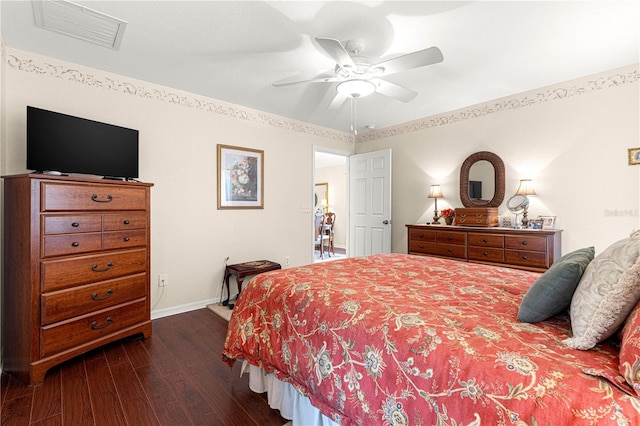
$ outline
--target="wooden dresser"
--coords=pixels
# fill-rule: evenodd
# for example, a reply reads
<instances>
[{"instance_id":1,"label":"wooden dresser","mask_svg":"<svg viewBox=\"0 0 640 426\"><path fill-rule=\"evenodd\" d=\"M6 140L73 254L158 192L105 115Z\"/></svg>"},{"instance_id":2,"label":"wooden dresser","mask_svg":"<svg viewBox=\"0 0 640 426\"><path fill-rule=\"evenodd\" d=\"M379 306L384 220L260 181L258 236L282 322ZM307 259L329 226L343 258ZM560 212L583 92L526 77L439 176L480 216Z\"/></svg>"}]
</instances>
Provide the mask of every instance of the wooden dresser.
<instances>
[{"instance_id":1,"label":"wooden dresser","mask_svg":"<svg viewBox=\"0 0 640 426\"><path fill-rule=\"evenodd\" d=\"M34 384L42 382L48 369L64 361L104 344L139 333L147 337L151 335L150 306L150 184L69 177L52 177L35 174L4 176L3 272L2 293L2 338L4 370L25 383Z\"/></svg>"},{"instance_id":2,"label":"wooden dresser","mask_svg":"<svg viewBox=\"0 0 640 426\"><path fill-rule=\"evenodd\" d=\"M537 230L490 227L472 227L437 225L428 225L408 224L408 254L427 255L445 257L472 262L489 264L542 272L548 269L561 254L561 230Z\"/></svg>"}]
</instances>

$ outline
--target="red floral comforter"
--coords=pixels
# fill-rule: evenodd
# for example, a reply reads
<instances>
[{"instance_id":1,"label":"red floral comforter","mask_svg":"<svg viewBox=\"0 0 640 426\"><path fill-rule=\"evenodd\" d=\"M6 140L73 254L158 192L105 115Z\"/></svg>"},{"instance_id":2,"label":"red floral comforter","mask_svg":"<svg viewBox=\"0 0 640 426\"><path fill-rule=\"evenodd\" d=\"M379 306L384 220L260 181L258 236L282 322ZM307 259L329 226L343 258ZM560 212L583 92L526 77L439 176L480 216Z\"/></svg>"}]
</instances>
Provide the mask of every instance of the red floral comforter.
<instances>
[{"instance_id":1,"label":"red floral comforter","mask_svg":"<svg viewBox=\"0 0 640 426\"><path fill-rule=\"evenodd\" d=\"M590 352L568 349L561 341L569 335L568 317L562 316L537 324L520 323L516 319L519 304L525 292L540 274L442 259L398 254L386 254L329 262L265 273L253 278L242 292L230 322L223 355L228 362L241 358L274 374L281 380L290 382L327 416L342 424L425 425L615 425L640 424L640 402L619 379L617 349L609 345L600 345Z\"/></svg>"}]
</instances>

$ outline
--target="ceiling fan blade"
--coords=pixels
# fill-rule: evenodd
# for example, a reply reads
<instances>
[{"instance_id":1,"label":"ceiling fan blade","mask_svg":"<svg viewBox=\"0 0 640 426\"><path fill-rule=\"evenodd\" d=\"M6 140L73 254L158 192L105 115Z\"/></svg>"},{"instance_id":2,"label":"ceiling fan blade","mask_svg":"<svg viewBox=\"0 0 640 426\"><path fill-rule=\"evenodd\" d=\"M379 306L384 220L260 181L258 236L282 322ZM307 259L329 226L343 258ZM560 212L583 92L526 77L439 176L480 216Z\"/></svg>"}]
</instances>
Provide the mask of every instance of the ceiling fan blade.
<instances>
[{"instance_id":1,"label":"ceiling fan blade","mask_svg":"<svg viewBox=\"0 0 640 426\"><path fill-rule=\"evenodd\" d=\"M380 63L376 65L384 68L384 75L388 75L402 71L442 62L444 58L439 48L435 47L429 48L396 57Z\"/></svg>"},{"instance_id":2,"label":"ceiling fan blade","mask_svg":"<svg viewBox=\"0 0 640 426\"><path fill-rule=\"evenodd\" d=\"M346 65L350 67L355 67L355 63L351 57L339 41L334 39L326 38L318 38L314 38L320 45L329 55L340 67L344 67Z\"/></svg>"},{"instance_id":3,"label":"ceiling fan blade","mask_svg":"<svg viewBox=\"0 0 640 426\"><path fill-rule=\"evenodd\" d=\"M417 93L409 89L381 79L375 79L371 81L377 86L376 92L398 100L406 103L410 101L416 97Z\"/></svg>"},{"instance_id":4,"label":"ceiling fan blade","mask_svg":"<svg viewBox=\"0 0 640 426\"><path fill-rule=\"evenodd\" d=\"M326 109L328 110L337 109L341 107L344 103L348 96L336 91L336 94Z\"/></svg>"},{"instance_id":5,"label":"ceiling fan blade","mask_svg":"<svg viewBox=\"0 0 640 426\"><path fill-rule=\"evenodd\" d=\"M282 87L301 84L322 83L339 81L337 77L323 77L319 78L305 80L288 81L280 82L276 82L272 84L275 87Z\"/></svg>"}]
</instances>

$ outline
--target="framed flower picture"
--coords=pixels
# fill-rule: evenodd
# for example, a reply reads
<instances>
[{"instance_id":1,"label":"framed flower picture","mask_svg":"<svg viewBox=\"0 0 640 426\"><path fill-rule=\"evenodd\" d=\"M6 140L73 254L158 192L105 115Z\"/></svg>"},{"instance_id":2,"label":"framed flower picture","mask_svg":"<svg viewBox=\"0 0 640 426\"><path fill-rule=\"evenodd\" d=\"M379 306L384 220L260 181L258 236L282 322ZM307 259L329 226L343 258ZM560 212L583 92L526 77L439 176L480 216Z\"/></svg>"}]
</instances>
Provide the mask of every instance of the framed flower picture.
<instances>
[{"instance_id":1,"label":"framed flower picture","mask_svg":"<svg viewBox=\"0 0 640 426\"><path fill-rule=\"evenodd\" d=\"M260 150L217 144L217 175L218 179L217 204L218 209L263 209L264 179L264 152Z\"/></svg>"}]
</instances>

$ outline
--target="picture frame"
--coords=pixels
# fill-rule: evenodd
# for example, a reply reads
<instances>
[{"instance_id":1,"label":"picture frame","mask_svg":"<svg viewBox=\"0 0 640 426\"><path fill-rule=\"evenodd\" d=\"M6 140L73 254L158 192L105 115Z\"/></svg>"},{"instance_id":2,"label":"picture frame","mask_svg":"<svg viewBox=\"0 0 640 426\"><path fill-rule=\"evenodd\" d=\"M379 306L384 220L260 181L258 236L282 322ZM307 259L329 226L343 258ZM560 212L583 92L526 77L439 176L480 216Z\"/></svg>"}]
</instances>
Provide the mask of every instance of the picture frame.
<instances>
[{"instance_id":1,"label":"picture frame","mask_svg":"<svg viewBox=\"0 0 640 426\"><path fill-rule=\"evenodd\" d=\"M537 218L538 220L542 220L542 229L553 229L555 228L556 216L550 216L538 215Z\"/></svg>"},{"instance_id":2,"label":"picture frame","mask_svg":"<svg viewBox=\"0 0 640 426\"><path fill-rule=\"evenodd\" d=\"M528 224L530 230L531 229L544 229L544 220L542 219L533 219L535 220L530 220Z\"/></svg>"},{"instance_id":3,"label":"picture frame","mask_svg":"<svg viewBox=\"0 0 640 426\"><path fill-rule=\"evenodd\" d=\"M512 228L513 226L512 221L512 217L507 215L500 217L500 227L505 228Z\"/></svg>"},{"instance_id":4,"label":"picture frame","mask_svg":"<svg viewBox=\"0 0 640 426\"><path fill-rule=\"evenodd\" d=\"M628 165L640 165L640 148L629 148L628 151Z\"/></svg>"},{"instance_id":5,"label":"picture frame","mask_svg":"<svg viewBox=\"0 0 640 426\"><path fill-rule=\"evenodd\" d=\"M217 209L264 209L264 151L250 148L218 144L217 149Z\"/></svg>"},{"instance_id":6,"label":"picture frame","mask_svg":"<svg viewBox=\"0 0 640 426\"><path fill-rule=\"evenodd\" d=\"M328 183L316 183L315 186L314 203L314 207L316 212L321 211L324 213L328 207Z\"/></svg>"}]
</instances>

